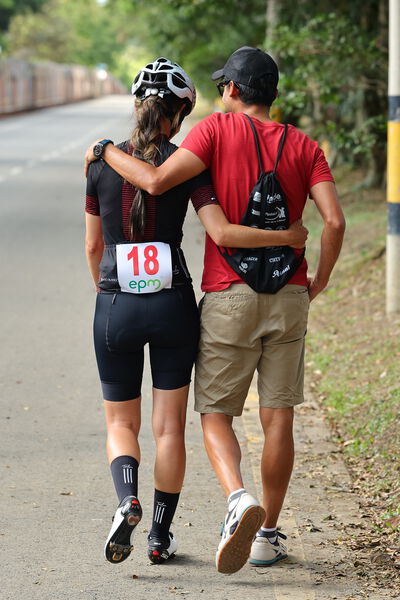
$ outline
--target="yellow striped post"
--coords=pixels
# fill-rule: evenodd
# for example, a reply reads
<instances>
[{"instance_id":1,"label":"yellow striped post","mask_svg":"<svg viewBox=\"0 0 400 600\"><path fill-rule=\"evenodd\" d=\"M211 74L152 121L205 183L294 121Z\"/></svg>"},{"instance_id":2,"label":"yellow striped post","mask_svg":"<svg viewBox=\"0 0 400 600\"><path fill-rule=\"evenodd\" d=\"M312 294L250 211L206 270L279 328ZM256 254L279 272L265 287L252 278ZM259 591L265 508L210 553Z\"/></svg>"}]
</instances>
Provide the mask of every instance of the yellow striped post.
<instances>
[{"instance_id":1,"label":"yellow striped post","mask_svg":"<svg viewBox=\"0 0 400 600\"><path fill-rule=\"evenodd\" d=\"M388 130L387 189L388 216L387 239L386 305L387 314L400 312L400 4L399 0L389 0L389 71L388 94L389 113Z\"/></svg>"}]
</instances>

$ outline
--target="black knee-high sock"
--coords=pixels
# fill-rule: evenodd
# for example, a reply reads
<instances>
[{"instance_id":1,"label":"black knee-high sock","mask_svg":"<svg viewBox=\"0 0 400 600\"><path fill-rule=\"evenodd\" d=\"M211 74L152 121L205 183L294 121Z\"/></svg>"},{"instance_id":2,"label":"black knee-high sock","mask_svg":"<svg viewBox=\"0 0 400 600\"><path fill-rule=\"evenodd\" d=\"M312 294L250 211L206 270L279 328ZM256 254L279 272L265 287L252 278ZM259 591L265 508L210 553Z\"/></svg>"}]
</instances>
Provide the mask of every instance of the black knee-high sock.
<instances>
[{"instance_id":1,"label":"black knee-high sock","mask_svg":"<svg viewBox=\"0 0 400 600\"><path fill-rule=\"evenodd\" d=\"M168 535L172 520L175 513L180 494L178 493L169 493L160 491L155 488L154 497L154 506L152 527L149 536L151 538L158 538L169 539Z\"/></svg>"},{"instance_id":2,"label":"black knee-high sock","mask_svg":"<svg viewBox=\"0 0 400 600\"><path fill-rule=\"evenodd\" d=\"M134 458L130 456L119 456L113 460L110 466L115 488L120 502L127 496L132 495L137 496L138 486L138 461Z\"/></svg>"}]
</instances>

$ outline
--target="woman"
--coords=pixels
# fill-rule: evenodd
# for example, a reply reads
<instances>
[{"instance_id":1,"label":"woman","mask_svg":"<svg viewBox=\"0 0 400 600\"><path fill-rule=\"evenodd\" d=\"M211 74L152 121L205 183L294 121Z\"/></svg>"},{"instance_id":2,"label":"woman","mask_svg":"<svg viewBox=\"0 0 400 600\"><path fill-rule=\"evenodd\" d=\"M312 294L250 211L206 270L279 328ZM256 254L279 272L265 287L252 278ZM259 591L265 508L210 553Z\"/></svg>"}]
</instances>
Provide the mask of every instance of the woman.
<instances>
[{"instance_id":1,"label":"woman","mask_svg":"<svg viewBox=\"0 0 400 600\"><path fill-rule=\"evenodd\" d=\"M177 506L185 472L185 452L184 431L189 384L199 336L199 319L190 277L181 248L182 226L189 198L212 239L222 246L241 247L290 244L302 248L308 232L298 222L285 232L257 230L228 223L214 196L210 178L206 172L155 198L131 186L103 161L91 163L88 173L86 211L86 250L89 267L98 292L94 323L95 350L103 392L107 429L107 453L119 502L105 546L105 556L112 563L123 562L132 551L131 536L142 516L137 487L140 450L138 441L144 344L149 344L153 389L153 411L152 424L156 447L153 521L148 538L148 556L153 563L163 563L177 551L177 543L169 528ZM177 148L168 140L178 132L183 118L190 113L195 103L195 89L184 69L164 58L160 58L142 68L133 84L137 122L130 141L119 145L126 152L158 166ZM109 140L103 140L96 148L98 157Z\"/></svg>"}]
</instances>

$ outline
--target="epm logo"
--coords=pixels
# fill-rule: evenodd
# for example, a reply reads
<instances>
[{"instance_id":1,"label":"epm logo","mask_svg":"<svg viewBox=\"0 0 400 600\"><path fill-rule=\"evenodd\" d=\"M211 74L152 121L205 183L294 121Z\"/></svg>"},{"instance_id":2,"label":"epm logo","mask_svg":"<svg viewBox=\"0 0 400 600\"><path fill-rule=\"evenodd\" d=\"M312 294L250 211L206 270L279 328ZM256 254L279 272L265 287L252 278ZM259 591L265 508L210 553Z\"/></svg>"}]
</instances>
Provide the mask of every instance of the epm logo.
<instances>
[{"instance_id":1,"label":"epm logo","mask_svg":"<svg viewBox=\"0 0 400 600\"><path fill-rule=\"evenodd\" d=\"M139 280L137 281L133 280L129 282L129 286L135 293L139 293L147 287L150 289L147 291L158 291L158 290L161 286L161 281L158 279L152 279L154 280L148 279L150 280Z\"/></svg>"}]
</instances>

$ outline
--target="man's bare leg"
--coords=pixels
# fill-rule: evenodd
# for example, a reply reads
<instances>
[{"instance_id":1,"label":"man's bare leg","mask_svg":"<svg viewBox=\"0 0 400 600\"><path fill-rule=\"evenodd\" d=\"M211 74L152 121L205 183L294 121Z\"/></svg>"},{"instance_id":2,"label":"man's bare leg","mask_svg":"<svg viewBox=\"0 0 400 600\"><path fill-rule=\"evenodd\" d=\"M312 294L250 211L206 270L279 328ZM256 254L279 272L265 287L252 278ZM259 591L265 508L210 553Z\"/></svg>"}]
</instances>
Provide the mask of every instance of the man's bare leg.
<instances>
[{"instance_id":1,"label":"man's bare leg","mask_svg":"<svg viewBox=\"0 0 400 600\"><path fill-rule=\"evenodd\" d=\"M240 447L232 426L233 417L219 413L210 414L202 414L202 422L205 446L211 463L218 478L228 498L227 512L221 538L216 555L216 565L219 572L228 574L236 572L245 564L249 556L254 536L261 525L265 516L265 512L256 499L246 492L243 488L243 482L240 471L241 452Z\"/></svg>"},{"instance_id":2,"label":"man's bare leg","mask_svg":"<svg viewBox=\"0 0 400 600\"><path fill-rule=\"evenodd\" d=\"M220 413L201 414L201 419L205 446L210 462L227 496L234 491L244 487L240 470L241 454L241 450L235 433L232 426L233 417Z\"/></svg>"},{"instance_id":3,"label":"man's bare leg","mask_svg":"<svg viewBox=\"0 0 400 600\"><path fill-rule=\"evenodd\" d=\"M276 527L278 519L285 497L293 468L294 456L293 423L293 408L260 408L260 418L265 438L261 462L261 473L263 489L263 505L266 512L266 517L263 526L267 528L272 528Z\"/></svg>"}]
</instances>

